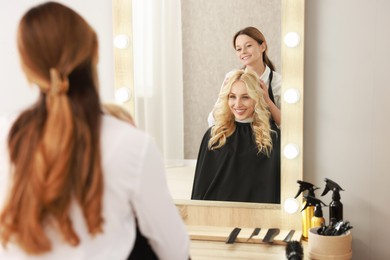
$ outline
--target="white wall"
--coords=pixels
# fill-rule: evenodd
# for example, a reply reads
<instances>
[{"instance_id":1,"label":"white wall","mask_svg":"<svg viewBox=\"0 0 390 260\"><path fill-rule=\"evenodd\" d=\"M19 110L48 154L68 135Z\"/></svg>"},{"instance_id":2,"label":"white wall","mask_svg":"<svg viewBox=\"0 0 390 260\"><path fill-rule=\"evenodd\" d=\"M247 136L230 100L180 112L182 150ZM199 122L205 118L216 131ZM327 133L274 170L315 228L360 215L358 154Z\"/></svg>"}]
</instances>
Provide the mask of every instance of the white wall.
<instances>
[{"instance_id":1,"label":"white wall","mask_svg":"<svg viewBox=\"0 0 390 260\"><path fill-rule=\"evenodd\" d=\"M16 1L7 1L3 3L0 9L0 109L0 114L12 112L27 107L25 106L36 100L37 89L30 87L21 70L16 45L16 32L18 23L22 15L32 6L46 1L30 0L20 0ZM100 91L102 100L113 100L114 72L113 50L112 37L112 22L111 1L106 0L102 1L86 0L81 1L63 0L59 0L59 2L71 7L84 17L97 32L99 41L99 68Z\"/></svg>"},{"instance_id":2,"label":"white wall","mask_svg":"<svg viewBox=\"0 0 390 260\"><path fill-rule=\"evenodd\" d=\"M349 220L353 226L353 259L390 259L390 248L387 244L390 239L390 216L389 199L390 172L389 168L390 122L388 114L390 110L390 91L388 75L390 52L390 35L388 27L390 23L390 0L306 0L305 68L305 108L304 173L305 179L321 187L318 197L324 186L323 178L327 177L336 181L346 190L341 194L344 205L344 219ZM19 67L14 38L17 22L24 11L35 1L30 0L6 1L0 10L0 114L21 108L33 100ZM91 0L77 1L63 1L78 10L92 25L100 36L100 76L103 98L108 99L112 98L113 72L111 33L111 10L110 1L95 1ZM327 195L323 200L328 203L331 195ZM109 12L108 16L100 14Z\"/></svg>"},{"instance_id":3,"label":"white wall","mask_svg":"<svg viewBox=\"0 0 390 260\"><path fill-rule=\"evenodd\" d=\"M329 0L325 1L315 0L306 0L305 69L304 178L323 188L315 194L320 195L324 186L323 178L327 177L338 182L345 190L341 195L344 206L344 219L349 220L353 226L353 259L390 259L390 221L389 193L390 175L389 165L390 129L389 113L390 109L389 65L390 51L390 33L388 25L390 24L390 0ZM332 198L328 194L324 199L327 204Z\"/></svg>"}]
</instances>

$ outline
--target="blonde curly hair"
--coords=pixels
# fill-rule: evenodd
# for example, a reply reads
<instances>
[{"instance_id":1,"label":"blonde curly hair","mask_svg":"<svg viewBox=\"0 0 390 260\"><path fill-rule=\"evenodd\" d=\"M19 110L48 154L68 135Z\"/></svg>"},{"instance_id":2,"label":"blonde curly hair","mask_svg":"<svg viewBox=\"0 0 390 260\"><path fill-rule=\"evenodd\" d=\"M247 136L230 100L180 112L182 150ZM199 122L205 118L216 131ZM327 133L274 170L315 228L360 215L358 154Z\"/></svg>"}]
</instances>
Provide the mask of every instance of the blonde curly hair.
<instances>
[{"instance_id":1,"label":"blonde curly hair","mask_svg":"<svg viewBox=\"0 0 390 260\"><path fill-rule=\"evenodd\" d=\"M270 119L271 115L267 104L264 98L263 93L260 87L260 81L256 73L249 70L237 70L231 73L225 84L222 88L219 94L219 98L214 111L215 124L211 130L211 136L208 145L209 149L214 150L222 147L226 142L227 138L233 134L236 128L235 117L230 108L228 102L228 98L232 87L235 82L241 81L245 84L249 97L255 101L255 103L252 126L254 138L258 148L258 153L263 153L269 156L272 150L272 139L271 134L273 131L270 124Z\"/></svg>"}]
</instances>

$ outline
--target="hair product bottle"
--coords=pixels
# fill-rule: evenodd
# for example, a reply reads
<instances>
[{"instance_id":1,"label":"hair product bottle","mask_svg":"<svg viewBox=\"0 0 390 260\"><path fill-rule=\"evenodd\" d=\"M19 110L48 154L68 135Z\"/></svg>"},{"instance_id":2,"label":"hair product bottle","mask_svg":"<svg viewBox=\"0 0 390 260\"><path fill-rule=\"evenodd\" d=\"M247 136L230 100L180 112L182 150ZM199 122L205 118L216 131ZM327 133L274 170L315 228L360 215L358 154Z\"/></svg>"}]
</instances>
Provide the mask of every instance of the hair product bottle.
<instances>
[{"instance_id":1,"label":"hair product bottle","mask_svg":"<svg viewBox=\"0 0 390 260\"><path fill-rule=\"evenodd\" d=\"M325 178L326 186L321 196L327 195L326 194L331 190L333 191L331 204L330 202L329 207L329 220L334 219L336 220L336 222L344 220L343 219L343 205L340 200L341 199L340 194L340 190L344 191L337 183L327 178Z\"/></svg>"},{"instance_id":2,"label":"hair product bottle","mask_svg":"<svg viewBox=\"0 0 390 260\"><path fill-rule=\"evenodd\" d=\"M312 204L305 200L303 203L301 213L302 211L302 235L304 240L308 240L308 234L309 230L311 227L311 220L314 215L314 204ZM295 197L296 198L303 192L307 191L309 196L314 197L315 197L314 191L319 188L317 187L312 184L311 183L298 180L297 182L300 186L299 190Z\"/></svg>"},{"instance_id":3,"label":"hair product bottle","mask_svg":"<svg viewBox=\"0 0 390 260\"><path fill-rule=\"evenodd\" d=\"M320 227L325 224L325 220L323 216L322 208L321 204L323 204L325 206L327 205L321 201L321 200L311 196L307 195L308 196L303 196L305 197L307 202L312 205L314 204L315 206L314 210L314 214L312 218L311 219L311 228L318 227Z\"/></svg>"}]
</instances>

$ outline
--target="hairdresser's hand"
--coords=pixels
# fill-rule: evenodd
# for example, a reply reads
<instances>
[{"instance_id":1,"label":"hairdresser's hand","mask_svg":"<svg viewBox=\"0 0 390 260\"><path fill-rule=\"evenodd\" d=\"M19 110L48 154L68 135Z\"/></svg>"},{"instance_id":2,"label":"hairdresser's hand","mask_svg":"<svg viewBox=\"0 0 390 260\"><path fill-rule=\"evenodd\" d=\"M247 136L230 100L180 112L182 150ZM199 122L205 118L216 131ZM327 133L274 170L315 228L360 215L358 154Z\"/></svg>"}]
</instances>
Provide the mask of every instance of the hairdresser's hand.
<instances>
[{"instance_id":1,"label":"hairdresser's hand","mask_svg":"<svg viewBox=\"0 0 390 260\"><path fill-rule=\"evenodd\" d=\"M263 80L260 80L260 88L262 89L264 98L267 103L269 104L270 100L272 102L270 99L268 92L268 88L266 84L265 84Z\"/></svg>"},{"instance_id":2,"label":"hairdresser's hand","mask_svg":"<svg viewBox=\"0 0 390 260\"><path fill-rule=\"evenodd\" d=\"M268 88L264 82L265 81L260 80L260 86L263 92L263 95L265 100L269 107L270 112L273 119L278 127L281 125L281 114L280 110L273 102L270 98L268 92Z\"/></svg>"}]
</instances>

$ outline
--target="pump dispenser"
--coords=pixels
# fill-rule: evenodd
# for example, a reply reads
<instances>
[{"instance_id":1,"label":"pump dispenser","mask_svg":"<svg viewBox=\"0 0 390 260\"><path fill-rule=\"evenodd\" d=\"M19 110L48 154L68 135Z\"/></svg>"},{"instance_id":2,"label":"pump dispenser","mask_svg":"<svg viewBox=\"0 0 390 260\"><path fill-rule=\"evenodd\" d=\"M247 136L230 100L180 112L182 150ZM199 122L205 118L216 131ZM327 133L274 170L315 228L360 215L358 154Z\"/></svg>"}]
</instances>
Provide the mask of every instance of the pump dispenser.
<instances>
[{"instance_id":1,"label":"pump dispenser","mask_svg":"<svg viewBox=\"0 0 390 260\"><path fill-rule=\"evenodd\" d=\"M314 215L314 204L312 205L308 204L306 200L305 200L303 204L301 212L302 212L302 235L304 240L308 240L308 234L309 230L311 227L311 220ZM298 191L295 197L296 198L303 192L308 191L308 195L312 197L316 197L314 191L319 188L312 184L311 183L298 180L297 182L300 186Z\"/></svg>"},{"instance_id":2,"label":"pump dispenser","mask_svg":"<svg viewBox=\"0 0 390 260\"><path fill-rule=\"evenodd\" d=\"M314 210L314 214L312 218L311 219L311 228L316 227L320 227L325 224L325 220L323 216L322 208L321 204L325 205L323 206L327 206L326 204L319 199L311 196L309 195L305 195L306 203L307 201L306 205L313 205L315 206Z\"/></svg>"},{"instance_id":3,"label":"pump dispenser","mask_svg":"<svg viewBox=\"0 0 390 260\"><path fill-rule=\"evenodd\" d=\"M340 200L340 191L344 191L337 183L327 178L325 178L326 185L324 190L321 196L327 195L326 194L331 190L333 191L332 200L330 204L329 205L329 219L334 219L337 221L335 222L342 221L343 219L343 205Z\"/></svg>"}]
</instances>

